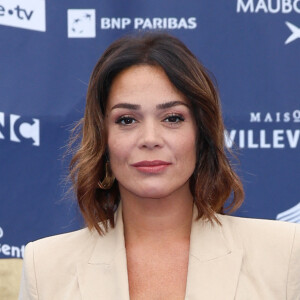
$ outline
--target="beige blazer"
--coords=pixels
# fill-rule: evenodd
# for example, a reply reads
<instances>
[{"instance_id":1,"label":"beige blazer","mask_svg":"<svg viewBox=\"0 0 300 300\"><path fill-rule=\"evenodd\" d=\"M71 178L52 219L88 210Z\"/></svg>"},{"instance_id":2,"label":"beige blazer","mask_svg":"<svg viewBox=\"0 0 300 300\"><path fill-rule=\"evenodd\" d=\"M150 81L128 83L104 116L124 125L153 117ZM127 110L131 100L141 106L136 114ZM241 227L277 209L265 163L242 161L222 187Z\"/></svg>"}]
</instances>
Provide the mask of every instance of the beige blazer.
<instances>
[{"instance_id":1,"label":"beige blazer","mask_svg":"<svg viewBox=\"0 0 300 300\"><path fill-rule=\"evenodd\" d=\"M229 300L233 299L244 300L281 300L285 299L294 300L300 299L300 225L280 222L217 215L223 226L213 225L203 220L193 221L191 234L188 273L185 300ZM110 230L104 237L100 237L96 232L85 229L39 240L28 244L25 251L25 256L20 295L18 299L25 300L33 299L46 300L75 300L79 299L90 300L129 300L129 293L126 260L126 256L121 209L118 209L115 228Z\"/></svg>"}]
</instances>

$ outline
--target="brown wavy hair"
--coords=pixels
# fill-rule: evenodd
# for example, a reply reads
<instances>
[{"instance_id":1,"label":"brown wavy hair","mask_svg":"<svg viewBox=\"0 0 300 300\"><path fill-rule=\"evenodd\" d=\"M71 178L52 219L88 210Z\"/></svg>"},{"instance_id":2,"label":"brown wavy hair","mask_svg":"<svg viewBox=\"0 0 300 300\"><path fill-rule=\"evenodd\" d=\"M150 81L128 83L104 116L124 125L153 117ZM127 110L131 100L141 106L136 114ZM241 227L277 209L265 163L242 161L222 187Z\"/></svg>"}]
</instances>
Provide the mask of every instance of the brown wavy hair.
<instances>
[{"instance_id":1,"label":"brown wavy hair","mask_svg":"<svg viewBox=\"0 0 300 300\"><path fill-rule=\"evenodd\" d=\"M97 183L105 177L105 168L107 148L107 138L104 124L104 120L108 97L111 85L116 75L125 69L135 65L145 65L158 66L162 68L172 83L188 100L197 126L196 154L197 160L195 169L190 179L190 189L194 198L194 202L198 210L198 218L202 217L211 221L216 220L215 213L224 214L227 209L231 212L237 209L242 203L244 196L243 188L240 180L234 171L227 157L224 141L224 126L221 114L220 100L215 86L206 69L183 43L178 39L166 33L144 33L120 38L111 44L99 59L92 73L88 87L84 117L77 126L80 130L75 139L80 139L80 144L70 163L70 172L80 209L87 225L90 229L95 228L100 235L105 234L109 226L114 227L114 213L120 201L120 196L117 182L115 182L110 190L101 190ZM229 197L229 204L224 205Z\"/></svg>"}]
</instances>

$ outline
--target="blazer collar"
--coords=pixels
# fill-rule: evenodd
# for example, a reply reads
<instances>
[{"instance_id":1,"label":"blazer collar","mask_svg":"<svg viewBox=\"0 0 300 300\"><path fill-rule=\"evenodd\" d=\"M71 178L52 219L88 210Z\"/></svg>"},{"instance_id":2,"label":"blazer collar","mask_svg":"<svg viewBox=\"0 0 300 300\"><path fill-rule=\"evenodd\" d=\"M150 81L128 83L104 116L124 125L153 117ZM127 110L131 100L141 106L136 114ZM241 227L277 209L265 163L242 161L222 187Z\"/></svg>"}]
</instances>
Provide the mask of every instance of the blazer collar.
<instances>
[{"instance_id":1,"label":"blazer collar","mask_svg":"<svg viewBox=\"0 0 300 300\"><path fill-rule=\"evenodd\" d=\"M125 251L124 228L123 230L122 206L120 202L119 208L115 214L115 228L109 228L109 230L103 237L99 237L98 233L95 232L98 237L96 245L92 254L89 260L89 264L106 264L108 265L113 263L115 258L121 253Z\"/></svg>"},{"instance_id":2,"label":"blazer collar","mask_svg":"<svg viewBox=\"0 0 300 300\"><path fill-rule=\"evenodd\" d=\"M78 279L82 300L101 299L112 300L116 299L129 300L129 291L126 255L121 203L115 215L115 228L110 228L109 230L104 236L100 237L96 231L92 233L96 242L94 249L91 256L87 262L82 262L77 264L77 269Z\"/></svg>"},{"instance_id":3,"label":"blazer collar","mask_svg":"<svg viewBox=\"0 0 300 300\"><path fill-rule=\"evenodd\" d=\"M222 226L215 223L213 225L209 222L201 219L196 221L197 211L195 206L191 232L190 243L190 252L185 300L212 299L234 299L236 289L242 260L242 251L238 249L231 249L227 244L222 232ZM122 215L122 208L121 203L116 213L116 226L100 238L96 232L92 233L97 241L91 256L87 262L79 263L77 265L78 280L82 298L87 300L94 299L120 299L129 300L129 292L127 266Z\"/></svg>"},{"instance_id":4,"label":"blazer collar","mask_svg":"<svg viewBox=\"0 0 300 300\"><path fill-rule=\"evenodd\" d=\"M227 300L234 299L236 291L242 261L243 253L241 249L233 249L227 244L223 234L223 227L216 222L212 223L204 219L196 220L197 214L197 210L195 206L190 241L190 252L185 300L208 299L225 299ZM221 222L221 216L216 215Z\"/></svg>"}]
</instances>

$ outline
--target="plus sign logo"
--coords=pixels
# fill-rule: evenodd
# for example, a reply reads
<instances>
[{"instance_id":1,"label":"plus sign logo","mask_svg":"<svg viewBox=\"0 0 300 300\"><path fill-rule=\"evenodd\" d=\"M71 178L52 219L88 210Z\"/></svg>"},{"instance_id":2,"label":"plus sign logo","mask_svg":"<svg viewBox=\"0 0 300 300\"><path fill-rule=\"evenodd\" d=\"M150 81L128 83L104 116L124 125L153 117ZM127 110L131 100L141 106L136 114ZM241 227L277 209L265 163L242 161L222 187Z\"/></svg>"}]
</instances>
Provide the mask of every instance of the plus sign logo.
<instances>
[{"instance_id":1,"label":"plus sign logo","mask_svg":"<svg viewBox=\"0 0 300 300\"><path fill-rule=\"evenodd\" d=\"M45 32L46 30L45 1L46 0L0 0L0 25L4 25L14 27Z\"/></svg>"},{"instance_id":2,"label":"plus sign logo","mask_svg":"<svg viewBox=\"0 0 300 300\"><path fill-rule=\"evenodd\" d=\"M95 9L68 9L68 37L71 38L95 38L96 36L96 30L95 13Z\"/></svg>"}]
</instances>

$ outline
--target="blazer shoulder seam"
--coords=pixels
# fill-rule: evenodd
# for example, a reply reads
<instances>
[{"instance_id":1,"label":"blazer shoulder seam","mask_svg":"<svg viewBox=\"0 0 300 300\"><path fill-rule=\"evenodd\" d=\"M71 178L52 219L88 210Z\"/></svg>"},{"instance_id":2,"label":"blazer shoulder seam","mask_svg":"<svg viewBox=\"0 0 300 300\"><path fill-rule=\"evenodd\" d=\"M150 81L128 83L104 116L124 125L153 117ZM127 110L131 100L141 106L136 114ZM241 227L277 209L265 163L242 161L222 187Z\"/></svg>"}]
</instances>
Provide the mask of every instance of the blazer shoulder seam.
<instances>
[{"instance_id":1,"label":"blazer shoulder seam","mask_svg":"<svg viewBox=\"0 0 300 300\"><path fill-rule=\"evenodd\" d=\"M288 299L288 286L289 282L290 270L291 263L293 250L296 236L296 224L294 224L293 229L294 229L293 232L293 237L290 249L288 265L286 281L286 299Z\"/></svg>"},{"instance_id":2,"label":"blazer shoulder seam","mask_svg":"<svg viewBox=\"0 0 300 300\"><path fill-rule=\"evenodd\" d=\"M39 298L39 294L37 284L36 268L35 263L35 255L34 242L32 242L32 252L33 268L35 282L35 286L37 297L38 300Z\"/></svg>"}]
</instances>

